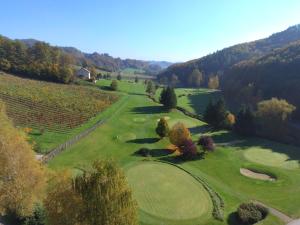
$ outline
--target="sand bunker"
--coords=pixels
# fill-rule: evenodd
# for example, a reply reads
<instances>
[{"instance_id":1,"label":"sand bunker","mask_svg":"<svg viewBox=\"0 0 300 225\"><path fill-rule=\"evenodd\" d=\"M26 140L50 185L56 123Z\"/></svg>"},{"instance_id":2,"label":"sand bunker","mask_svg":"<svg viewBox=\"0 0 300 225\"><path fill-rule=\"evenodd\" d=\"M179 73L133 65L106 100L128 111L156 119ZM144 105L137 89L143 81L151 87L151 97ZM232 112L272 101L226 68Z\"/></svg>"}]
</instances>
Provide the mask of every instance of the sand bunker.
<instances>
[{"instance_id":1,"label":"sand bunker","mask_svg":"<svg viewBox=\"0 0 300 225\"><path fill-rule=\"evenodd\" d=\"M240 168L240 173L245 176L248 177L255 179L269 181L274 181L277 179L271 176L266 174L253 171L249 169L244 168Z\"/></svg>"}]
</instances>

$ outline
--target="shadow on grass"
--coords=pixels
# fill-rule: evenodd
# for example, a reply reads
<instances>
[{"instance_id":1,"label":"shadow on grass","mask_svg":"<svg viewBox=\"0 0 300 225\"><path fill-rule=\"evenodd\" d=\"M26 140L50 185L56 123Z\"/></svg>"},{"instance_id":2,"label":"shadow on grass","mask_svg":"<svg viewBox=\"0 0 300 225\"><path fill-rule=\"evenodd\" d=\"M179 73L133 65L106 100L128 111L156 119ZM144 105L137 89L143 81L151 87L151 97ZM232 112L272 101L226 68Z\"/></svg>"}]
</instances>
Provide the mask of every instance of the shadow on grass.
<instances>
[{"instance_id":1,"label":"shadow on grass","mask_svg":"<svg viewBox=\"0 0 300 225\"><path fill-rule=\"evenodd\" d=\"M231 212L227 218L227 224L232 225L241 225L241 223L238 219L237 212L232 212L232 214Z\"/></svg>"},{"instance_id":2,"label":"shadow on grass","mask_svg":"<svg viewBox=\"0 0 300 225\"><path fill-rule=\"evenodd\" d=\"M211 127L208 125L201 125L203 126L198 126L190 128L189 129L192 134L206 133L207 132L211 131Z\"/></svg>"},{"instance_id":3,"label":"shadow on grass","mask_svg":"<svg viewBox=\"0 0 300 225\"><path fill-rule=\"evenodd\" d=\"M189 95L188 96L189 101L190 99L190 104L193 109L195 110L196 114L198 114L202 115L204 112L210 100L215 101L219 99L221 95L221 92L217 91L213 92L205 92Z\"/></svg>"},{"instance_id":4,"label":"shadow on grass","mask_svg":"<svg viewBox=\"0 0 300 225\"><path fill-rule=\"evenodd\" d=\"M171 155L163 157L161 157L158 159L164 161L169 162L175 164L181 164L185 162L194 161L198 161L204 159L204 153L202 152L198 153L197 154L197 155L191 158L189 156L188 158L181 155Z\"/></svg>"},{"instance_id":5,"label":"shadow on grass","mask_svg":"<svg viewBox=\"0 0 300 225\"><path fill-rule=\"evenodd\" d=\"M151 149L150 153L152 157L161 157L166 156L172 154L172 152L168 149Z\"/></svg>"},{"instance_id":6,"label":"shadow on grass","mask_svg":"<svg viewBox=\"0 0 300 225\"><path fill-rule=\"evenodd\" d=\"M135 139L127 141L125 142L129 143L142 144L152 144L157 142L161 139L157 138L142 138L138 139Z\"/></svg>"},{"instance_id":7,"label":"shadow on grass","mask_svg":"<svg viewBox=\"0 0 300 225\"><path fill-rule=\"evenodd\" d=\"M136 107L132 109L132 112L138 114L157 114L167 112L162 106L146 106L142 107Z\"/></svg>"}]
</instances>

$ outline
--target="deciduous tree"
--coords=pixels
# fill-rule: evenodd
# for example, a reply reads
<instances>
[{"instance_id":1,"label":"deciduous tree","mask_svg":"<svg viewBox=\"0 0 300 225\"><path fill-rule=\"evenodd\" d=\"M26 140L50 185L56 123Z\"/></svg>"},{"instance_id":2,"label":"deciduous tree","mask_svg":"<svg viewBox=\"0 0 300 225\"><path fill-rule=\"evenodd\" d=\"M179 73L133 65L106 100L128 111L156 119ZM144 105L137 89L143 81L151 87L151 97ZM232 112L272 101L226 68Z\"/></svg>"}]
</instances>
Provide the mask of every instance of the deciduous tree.
<instances>
[{"instance_id":1,"label":"deciduous tree","mask_svg":"<svg viewBox=\"0 0 300 225\"><path fill-rule=\"evenodd\" d=\"M175 145L180 148L182 146L183 146L185 141L189 139L191 139L191 135L189 130L183 123L179 122L172 127L169 133L169 139L172 144Z\"/></svg>"},{"instance_id":2,"label":"deciduous tree","mask_svg":"<svg viewBox=\"0 0 300 225\"><path fill-rule=\"evenodd\" d=\"M0 213L11 214L19 217L31 215L35 203L42 195L45 182L44 177L44 170L39 162L35 158L35 156L31 146L27 142L25 134L13 127L12 123L5 114L5 108L3 103L0 103L0 182Z\"/></svg>"}]
</instances>

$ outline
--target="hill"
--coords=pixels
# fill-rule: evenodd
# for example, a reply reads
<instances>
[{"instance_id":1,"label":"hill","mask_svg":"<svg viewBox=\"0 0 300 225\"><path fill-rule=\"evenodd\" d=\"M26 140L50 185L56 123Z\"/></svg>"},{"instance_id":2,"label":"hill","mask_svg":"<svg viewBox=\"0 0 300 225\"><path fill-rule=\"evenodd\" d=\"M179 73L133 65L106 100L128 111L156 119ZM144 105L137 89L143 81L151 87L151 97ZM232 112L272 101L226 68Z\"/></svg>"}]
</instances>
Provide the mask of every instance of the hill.
<instances>
[{"instance_id":1,"label":"hill","mask_svg":"<svg viewBox=\"0 0 300 225\"><path fill-rule=\"evenodd\" d=\"M100 69L112 72L116 71L120 71L127 68L140 69L146 71L144 72L151 75L155 75L163 69L164 69L173 63L162 61L148 61L131 59L127 59L115 58L106 53L101 54L97 52L91 53L85 53L73 47L57 47L60 49L74 58L76 65L86 65L84 64L92 65ZM19 39L17 40L25 44L29 47L33 46L37 43L42 41L31 39Z\"/></svg>"},{"instance_id":2,"label":"hill","mask_svg":"<svg viewBox=\"0 0 300 225\"><path fill-rule=\"evenodd\" d=\"M273 97L282 98L293 104L297 107L297 114L300 119L300 98L299 94L300 86L300 41L298 41L280 49L275 50L268 54L262 57L242 62L234 66L229 70L225 72L221 87L227 99L238 103L247 103L254 104L261 100Z\"/></svg>"},{"instance_id":3,"label":"hill","mask_svg":"<svg viewBox=\"0 0 300 225\"><path fill-rule=\"evenodd\" d=\"M179 79L181 85L188 86L188 77L192 72L197 67L202 73L204 77L204 86L206 86L209 77L217 75L222 76L226 70L233 66L233 65L242 61L260 57L267 54L271 53L274 49L281 48L295 41L300 40L300 25L295 25L282 32L276 33L267 38L247 43L240 44L218 51L214 53L201 58L186 62L185 63L175 64L171 66L159 74L158 78L160 81L168 79L169 81L174 73Z\"/></svg>"}]
</instances>

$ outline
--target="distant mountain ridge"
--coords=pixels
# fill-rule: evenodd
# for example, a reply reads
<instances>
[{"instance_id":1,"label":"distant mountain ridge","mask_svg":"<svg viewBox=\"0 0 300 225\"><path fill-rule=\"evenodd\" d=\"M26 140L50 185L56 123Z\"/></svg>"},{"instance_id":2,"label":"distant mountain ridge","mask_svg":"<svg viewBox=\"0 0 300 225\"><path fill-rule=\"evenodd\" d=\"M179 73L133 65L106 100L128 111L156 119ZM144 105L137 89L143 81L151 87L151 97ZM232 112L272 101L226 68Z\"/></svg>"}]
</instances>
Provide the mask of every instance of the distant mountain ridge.
<instances>
[{"instance_id":1,"label":"distant mountain ridge","mask_svg":"<svg viewBox=\"0 0 300 225\"><path fill-rule=\"evenodd\" d=\"M96 52L92 53L85 53L81 51L74 47L58 47L66 53L71 55L75 60L78 65L86 64L90 64L95 66L101 69L109 71L118 71L127 68L133 68L145 70L146 73L154 75L162 70L173 64L171 62L163 61L147 61L143 60L127 59L115 58L106 53L101 54ZM16 39L22 42L28 46L31 47L36 43L41 41L34 39Z\"/></svg>"},{"instance_id":2,"label":"distant mountain ridge","mask_svg":"<svg viewBox=\"0 0 300 225\"><path fill-rule=\"evenodd\" d=\"M158 79L162 80L167 78L169 81L174 73L177 76L181 84L187 86L187 76L192 73L195 68L199 69L203 74L205 82L207 83L209 77L217 75L222 76L226 70L231 68L234 65L242 61L260 57L270 53L276 49L281 48L295 41L300 40L300 24L290 27L286 30L272 35L267 38L245 43L240 44L229 47L198 59L192 60L184 63L174 64L169 67L158 75Z\"/></svg>"}]
</instances>

